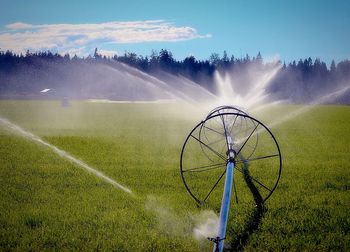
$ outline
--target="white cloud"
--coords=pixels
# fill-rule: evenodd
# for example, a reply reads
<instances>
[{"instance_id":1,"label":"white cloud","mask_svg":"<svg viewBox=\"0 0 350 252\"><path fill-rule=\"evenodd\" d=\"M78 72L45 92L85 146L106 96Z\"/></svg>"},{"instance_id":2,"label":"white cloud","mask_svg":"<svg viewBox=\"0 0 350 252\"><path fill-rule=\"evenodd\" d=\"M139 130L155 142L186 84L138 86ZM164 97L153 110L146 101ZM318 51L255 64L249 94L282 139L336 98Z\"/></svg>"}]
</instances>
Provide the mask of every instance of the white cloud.
<instances>
[{"instance_id":1,"label":"white cloud","mask_svg":"<svg viewBox=\"0 0 350 252\"><path fill-rule=\"evenodd\" d=\"M72 56L76 55L80 56L85 55L88 50L86 47L78 47L74 48L70 48L63 50L60 51L61 54L68 54ZM91 52L88 53L92 54L92 50Z\"/></svg>"},{"instance_id":2,"label":"white cloud","mask_svg":"<svg viewBox=\"0 0 350 252\"><path fill-rule=\"evenodd\" d=\"M147 21L117 22L110 22L94 24L48 24L36 25L19 22L6 25L4 30L0 31L0 47L3 51L8 49L17 52L23 52L27 50L51 50L60 52L81 51L81 47L90 50L94 47L100 47L104 44L138 43L149 42L172 42L188 40L200 38L210 38L211 34L199 35L195 28L184 26L177 26L163 20L149 20Z\"/></svg>"},{"instance_id":3,"label":"white cloud","mask_svg":"<svg viewBox=\"0 0 350 252\"><path fill-rule=\"evenodd\" d=\"M28 24L20 22L15 22L17 23L14 23L6 25L6 28L11 29L29 29L33 27L31 24Z\"/></svg>"}]
</instances>

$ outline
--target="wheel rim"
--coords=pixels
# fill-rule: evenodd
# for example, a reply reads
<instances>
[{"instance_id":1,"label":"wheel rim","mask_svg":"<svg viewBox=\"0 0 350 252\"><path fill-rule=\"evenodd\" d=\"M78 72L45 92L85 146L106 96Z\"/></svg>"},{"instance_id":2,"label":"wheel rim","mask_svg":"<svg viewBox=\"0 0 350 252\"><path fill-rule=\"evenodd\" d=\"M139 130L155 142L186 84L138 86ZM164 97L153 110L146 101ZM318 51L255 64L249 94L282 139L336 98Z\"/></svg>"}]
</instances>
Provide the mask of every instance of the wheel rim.
<instances>
[{"instance_id":1,"label":"wheel rim","mask_svg":"<svg viewBox=\"0 0 350 252\"><path fill-rule=\"evenodd\" d=\"M220 143L220 129L223 125L218 124L220 120L224 123L232 123L234 129L232 133L237 138L234 147L237 154L235 158L235 167L236 173L243 174L248 170L253 182L261 192L262 201L264 202L271 196L277 185L280 177L282 166L282 159L279 146L273 134L266 126L256 119L244 113L239 112L226 112L222 113L217 110L195 126L187 137L182 148L180 159L180 170L182 179L187 190L193 199L200 204L208 203L214 193L221 195L220 185L225 174L227 157L225 151L221 146L224 146L224 142ZM235 117L245 123L239 129L233 122ZM239 188L237 188L236 199L239 192ZM249 151L248 146L253 144ZM237 181L237 187L241 184ZM256 140L259 134L259 141ZM210 130L206 128L210 125ZM219 144L216 144L215 139Z\"/></svg>"}]
</instances>

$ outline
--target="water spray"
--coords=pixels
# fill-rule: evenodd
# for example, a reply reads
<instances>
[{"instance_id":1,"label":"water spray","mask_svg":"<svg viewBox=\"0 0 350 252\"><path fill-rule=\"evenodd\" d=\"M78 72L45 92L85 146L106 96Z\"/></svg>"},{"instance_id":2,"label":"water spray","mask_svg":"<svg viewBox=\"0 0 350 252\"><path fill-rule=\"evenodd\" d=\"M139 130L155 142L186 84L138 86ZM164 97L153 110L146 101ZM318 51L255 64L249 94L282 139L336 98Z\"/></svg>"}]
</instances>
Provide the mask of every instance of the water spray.
<instances>
[{"instance_id":1,"label":"water spray","mask_svg":"<svg viewBox=\"0 0 350 252\"><path fill-rule=\"evenodd\" d=\"M133 195L132 191L128 188L122 185L111 178L107 176L100 171L92 167L63 150L62 150L55 146L43 140L39 137L30 132L23 129L17 125L4 118L0 117L0 124L7 126L9 128L18 134L39 144L47 147L60 156L73 163L88 172L100 178L106 182L119 189L129 194Z\"/></svg>"},{"instance_id":2,"label":"water spray","mask_svg":"<svg viewBox=\"0 0 350 252\"><path fill-rule=\"evenodd\" d=\"M220 106L210 112L205 119L196 125L188 135L183 145L180 158L180 173L186 189L193 199L200 205L209 204L222 194L219 222L216 237L206 237L214 243L213 251L223 251L230 206L231 206L231 196L233 191L235 195L236 203L238 203L238 187L247 185L256 200L256 204L263 204L272 194L276 188L280 177L282 166L282 159L279 146L272 132L262 123L249 115L241 109L231 106ZM242 175L239 177L233 175L238 172ZM225 175L225 180L222 185L222 180Z\"/></svg>"}]
</instances>

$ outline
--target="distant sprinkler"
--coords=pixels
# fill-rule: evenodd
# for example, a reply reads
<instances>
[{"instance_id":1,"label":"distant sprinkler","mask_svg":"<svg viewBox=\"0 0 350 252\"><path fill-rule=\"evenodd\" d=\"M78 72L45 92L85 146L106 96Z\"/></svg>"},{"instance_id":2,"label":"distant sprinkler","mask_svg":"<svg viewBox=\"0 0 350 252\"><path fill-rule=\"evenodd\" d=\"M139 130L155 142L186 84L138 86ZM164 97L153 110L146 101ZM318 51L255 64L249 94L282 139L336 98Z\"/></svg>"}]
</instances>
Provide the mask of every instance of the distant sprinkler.
<instances>
[{"instance_id":1,"label":"distant sprinkler","mask_svg":"<svg viewBox=\"0 0 350 252\"><path fill-rule=\"evenodd\" d=\"M62 98L60 98L61 100L61 107L69 107L71 106L71 102L70 104L68 97L63 97L61 96L63 95L59 95L57 96ZM48 88L41 90L40 93L44 93L45 94L49 92L52 94L52 93L57 95L57 90Z\"/></svg>"},{"instance_id":2,"label":"distant sprinkler","mask_svg":"<svg viewBox=\"0 0 350 252\"><path fill-rule=\"evenodd\" d=\"M256 204L261 206L273 193L279 181L282 167L282 160L279 146L273 134L265 125L242 110L232 106L220 106L211 111L204 120L197 124L188 135L183 145L180 158L180 170L182 179L187 190L193 199L200 205L219 203L218 198L222 197L217 236L207 238L214 243L213 251L223 251L231 199L232 189L234 190L236 202L239 203L238 194L244 200L250 197L254 198Z\"/></svg>"},{"instance_id":3,"label":"distant sprinkler","mask_svg":"<svg viewBox=\"0 0 350 252\"><path fill-rule=\"evenodd\" d=\"M39 92L44 93L45 93L51 90L52 89L44 89Z\"/></svg>"}]
</instances>

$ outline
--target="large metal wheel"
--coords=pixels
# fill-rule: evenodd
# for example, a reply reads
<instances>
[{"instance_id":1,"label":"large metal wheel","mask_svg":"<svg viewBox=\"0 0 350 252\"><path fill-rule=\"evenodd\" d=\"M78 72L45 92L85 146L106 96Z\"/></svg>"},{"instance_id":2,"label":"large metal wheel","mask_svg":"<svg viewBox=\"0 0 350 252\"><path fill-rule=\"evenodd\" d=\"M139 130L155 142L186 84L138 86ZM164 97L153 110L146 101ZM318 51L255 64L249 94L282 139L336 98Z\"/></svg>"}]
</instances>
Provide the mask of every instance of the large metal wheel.
<instances>
[{"instance_id":1,"label":"large metal wheel","mask_svg":"<svg viewBox=\"0 0 350 252\"><path fill-rule=\"evenodd\" d=\"M282 165L282 161L280 149L274 136L271 132L264 124L240 110L230 107L224 106L216 109L211 112L206 119L202 121L194 127L187 137L182 148L180 160L180 170L182 179L187 190L194 200L200 204L204 204L212 202L216 203L217 199L221 199L223 186L222 186L228 160L227 155L228 148L225 136L228 132L231 135L233 140L232 147L235 153L234 163L235 163L234 190L237 202L240 195L243 197L247 192L247 185L253 183L253 186L258 189L262 203L268 199L276 188L280 177Z\"/></svg>"}]
</instances>

